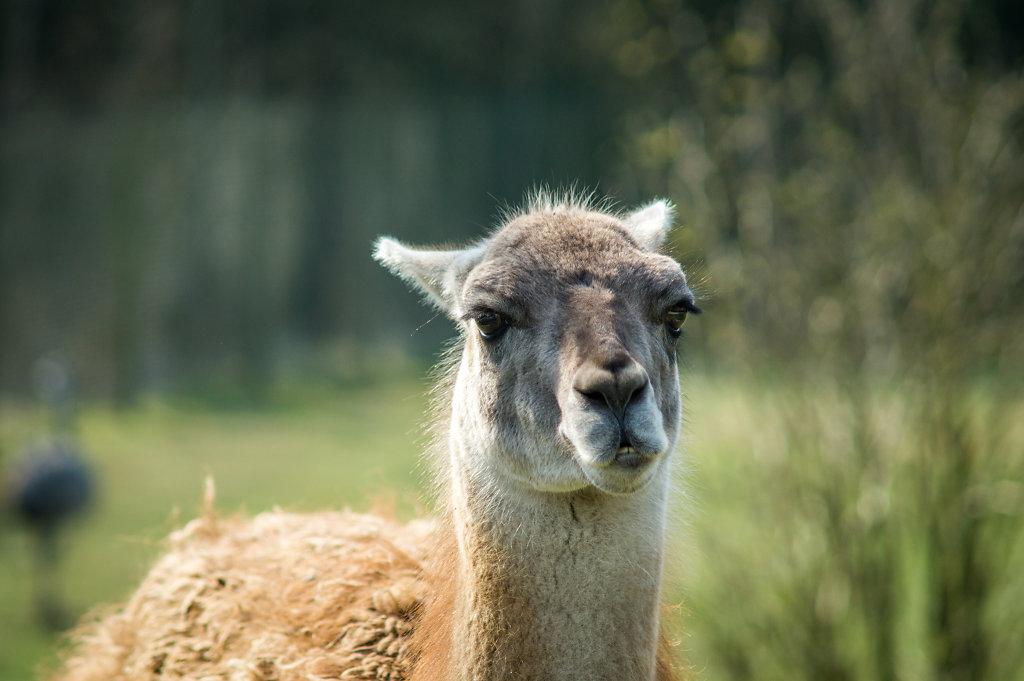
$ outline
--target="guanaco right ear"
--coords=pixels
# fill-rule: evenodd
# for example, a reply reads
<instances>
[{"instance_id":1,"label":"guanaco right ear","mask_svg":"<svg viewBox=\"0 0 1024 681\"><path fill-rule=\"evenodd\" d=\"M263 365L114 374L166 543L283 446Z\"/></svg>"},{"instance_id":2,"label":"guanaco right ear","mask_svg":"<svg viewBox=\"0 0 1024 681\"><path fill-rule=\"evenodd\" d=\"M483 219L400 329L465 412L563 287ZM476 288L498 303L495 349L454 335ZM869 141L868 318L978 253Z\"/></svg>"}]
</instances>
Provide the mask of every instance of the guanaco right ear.
<instances>
[{"instance_id":1,"label":"guanaco right ear","mask_svg":"<svg viewBox=\"0 0 1024 681\"><path fill-rule=\"evenodd\" d=\"M376 242L373 257L395 274L408 282L425 294L429 301L451 316L456 316L454 310L458 295L470 271L482 258L485 248L484 244L460 250L436 250L411 248L391 238L381 237Z\"/></svg>"},{"instance_id":2,"label":"guanaco right ear","mask_svg":"<svg viewBox=\"0 0 1024 681\"><path fill-rule=\"evenodd\" d=\"M666 239L668 232L672 226L674 215L674 208L667 200L657 200L635 211L625 218L625 225L637 240L641 246L649 251L657 251Z\"/></svg>"}]
</instances>

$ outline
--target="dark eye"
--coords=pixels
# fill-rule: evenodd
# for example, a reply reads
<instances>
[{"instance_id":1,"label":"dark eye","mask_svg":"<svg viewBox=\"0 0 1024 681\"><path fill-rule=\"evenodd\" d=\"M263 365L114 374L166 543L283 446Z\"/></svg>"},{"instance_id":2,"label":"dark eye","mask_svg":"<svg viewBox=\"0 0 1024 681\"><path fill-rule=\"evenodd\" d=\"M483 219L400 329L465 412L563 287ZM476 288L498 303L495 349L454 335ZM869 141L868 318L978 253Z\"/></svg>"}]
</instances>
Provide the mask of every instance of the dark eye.
<instances>
[{"instance_id":1,"label":"dark eye","mask_svg":"<svg viewBox=\"0 0 1024 681\"><path fill-rule=\"evenodd\" d=\"M492 311L484 311L477 315L475 319L475 323L481 336L486 340L493 340L500 336L508 327L506 320L499 313Z\"/></svg>"},{"instance_id":2,"label":"dark eye","mask_svg":"<svg viewBox=\"0 0 1024 681\"><path fill-rule=\"evenodd\" d=\"M668 309L665 314L664 322L669 333L673 336L679 336L681 332L681 328L690 312L699 313L702 311L691 302L687 301L681 301Z\"/></svg>"}]
</instances>

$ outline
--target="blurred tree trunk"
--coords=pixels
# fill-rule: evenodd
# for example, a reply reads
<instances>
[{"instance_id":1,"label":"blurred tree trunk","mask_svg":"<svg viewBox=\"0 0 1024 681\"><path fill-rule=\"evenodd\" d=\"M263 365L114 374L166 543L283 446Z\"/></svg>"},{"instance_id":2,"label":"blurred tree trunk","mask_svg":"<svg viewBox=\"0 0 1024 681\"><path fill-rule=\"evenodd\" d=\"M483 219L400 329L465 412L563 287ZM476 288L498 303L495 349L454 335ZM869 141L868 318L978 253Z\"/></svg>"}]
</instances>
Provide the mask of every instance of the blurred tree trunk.
<instances>
[{"instance_id":1,"label":"blurred tree trunk","mask_svg":"<svg viewBox=\"0 0 1024 681\"><path fill-rule=\"evenodd\" d=\"M336 268L345 225L339 223L342 202L346 199L342 181L345 153L340 143L341 109L337 102L315 100L303 131L302 148L302 171L307 200L303 218L300 260L289 306L296 327L316 343L336 331L334 320L345 315L345 309L339 309L345 302L336 289L339 282L333 273Z\"/></svg>"}]
</instances>

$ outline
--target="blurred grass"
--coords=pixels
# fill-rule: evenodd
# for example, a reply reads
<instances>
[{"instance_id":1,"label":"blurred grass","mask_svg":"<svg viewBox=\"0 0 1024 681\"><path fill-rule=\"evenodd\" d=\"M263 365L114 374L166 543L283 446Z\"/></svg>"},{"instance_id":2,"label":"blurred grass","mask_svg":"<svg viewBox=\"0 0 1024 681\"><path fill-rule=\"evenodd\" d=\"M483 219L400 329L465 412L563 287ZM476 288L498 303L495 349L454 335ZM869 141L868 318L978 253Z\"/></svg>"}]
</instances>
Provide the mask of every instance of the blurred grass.
<instances>
[{"instance_id":1,"label":"blurred grass","mask_svg":"<svg viewBox=\"0 0 1024 681\"><path fill-rule=\"evenodd\" d=\"M205 476L214 476L219 510L255 513L277 505L298 511L349 506L360 511L393 499L400 516L412 515L420 499L420 470L416 462L421 447L427 385L422 378L405 378L379 384L336 388L313 385L294 385L275 389L255 406L230 396L143 400L135 407L118 410L88 405L79 416L80 437L99 481L98 504L63 536L62 579L67 600L77 614L97 603L124 599L145 572L167 532L196 515ZM32 606L32 567L27 534L5 513L0 526L0 680L19 681L33 678L36 664L52 659L57 638L35 625ZM45 433L45 417L34 407L5 403L0 414L0 449L5 455L1 463L10 463L17 451Z\"/></svg>"},{"instance_id":2,"label":"blurred grass","mask_svg":"<svg viewBox=\"0 0 1024 681\"><path fill-rule=\"evenodd\" d=\"M685 377L692 507L683 514L689 521L682 564L683 648L702 678L786 678L799 664L810 678L943 678L941 562L960 545L933 544L934 526L946 516L931 501L951 506L950 519L960 518L958 499L970 505L970 516L979 522L966 529L986 570L983 603L953 602L979 616L973 622L992 634L986 678L1014 679L1021 666L1012 644L1020 629L1024 583L1024 487L1019 476L1024 455L1024 402L1009 399L996 387L981 386L964 396L960 424L971 434L958 444L977 464L952 495L915 489L922 471L942 469L942 459L951 460L925 394L911 386L868 387L861 393L825 380L813 384L696 374ZM257 404L229 396L145 400L128 410L91 405L82 412L80 433L101 482L99 505L65 537L64 584L69 602L78 610L125 597L144 573L168 531L191 518L199 504L203 477L214 475L219 509L255 513L276 505L301 510L346 506L367 510L378 499L395 498L400 516L422 512L421 450L427 386L424 378L395 378L381 383L333 387L305 384L277 387ZM24 533L5 519L0 534L0 679L18 681L33 678L33 669L53 662L58 638L37 628L32 619L29 558ZM6 403L0 423L0 445L7 454L29 441L44 425L35 409ZM993 428L995 412L1004 426Z\"/></svg>"}]
</instances>

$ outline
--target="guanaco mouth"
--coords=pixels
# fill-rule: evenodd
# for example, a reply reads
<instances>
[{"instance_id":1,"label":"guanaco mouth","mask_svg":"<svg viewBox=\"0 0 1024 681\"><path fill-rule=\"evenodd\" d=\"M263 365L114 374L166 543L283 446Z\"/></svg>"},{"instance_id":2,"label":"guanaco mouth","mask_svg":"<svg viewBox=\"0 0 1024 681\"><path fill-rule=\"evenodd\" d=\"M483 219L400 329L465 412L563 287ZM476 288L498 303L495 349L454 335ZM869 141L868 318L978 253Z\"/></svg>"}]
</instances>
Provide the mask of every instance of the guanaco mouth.
<instances>
[{"instance_id":1,"label":"guanaco mouth","mask_svg":"<svg viewBox=\"0 0 1024 681\"><path fill-rule=\"evenodd\" d=\"M615 455L613 463L616 465L628 468L634 468L638 467L647 461L649 458L640 453L631 445L625 445L619 447Z\"/></svg>"}]
</instances>

